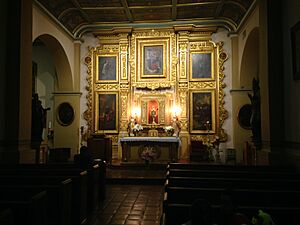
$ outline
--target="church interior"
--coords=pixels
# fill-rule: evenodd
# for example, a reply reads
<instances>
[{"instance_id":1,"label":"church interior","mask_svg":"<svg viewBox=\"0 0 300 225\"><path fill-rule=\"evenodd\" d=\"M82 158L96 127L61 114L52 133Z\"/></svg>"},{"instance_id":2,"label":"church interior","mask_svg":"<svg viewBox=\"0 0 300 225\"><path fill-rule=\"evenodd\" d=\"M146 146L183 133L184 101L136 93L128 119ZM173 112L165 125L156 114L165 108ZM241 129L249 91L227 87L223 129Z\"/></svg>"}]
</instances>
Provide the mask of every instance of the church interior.
<instances>
[{"instance_id":1,"label":"church interior","mask_svg":"<svg viewBox=\"0 0 300 225\"><path fill-rule=\"evenodd\" d=\"M5 182L0 187L7 196L0 197L0 220L12 225L23 220L25 224L96 225L102 224L181 225L188 221L193 201L197 198L207 198L212 204L212 213L220 215L220 196L230 189L239 210L252 217L258 209L275 215L275 224L297 225L300 206L297 202L299 184L300 136L300 87L300 4L295 0L280 1L258 0L74 0L53 1L43 0L11 1L5 0L0 3L3 33L0 46L1 51L0 116L0 175ZM34 197L36 205L25 215L17 210L16 201L22 201L22 209ZM213 224L231 224L217 217ZM58 186L62 189L60 202L56 202ZM273 201L271 194L279 198ZM259 224L249 220L247 224ZM61 209L56 211L48 208Z\"/></svg>"}]
</instances>

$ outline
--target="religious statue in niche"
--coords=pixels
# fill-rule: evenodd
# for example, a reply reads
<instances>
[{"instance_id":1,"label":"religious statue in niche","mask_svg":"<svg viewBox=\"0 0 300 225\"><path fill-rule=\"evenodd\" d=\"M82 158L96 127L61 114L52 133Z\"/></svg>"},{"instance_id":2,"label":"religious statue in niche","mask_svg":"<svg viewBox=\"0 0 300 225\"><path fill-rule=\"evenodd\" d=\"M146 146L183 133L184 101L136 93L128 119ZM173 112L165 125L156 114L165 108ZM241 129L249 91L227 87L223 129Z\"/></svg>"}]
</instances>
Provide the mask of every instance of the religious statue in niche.
<instances>
[{"instance_id":1,"label":"religious statue in niche","mask_svg":"<svg viewBox=\"0 0 300 225\"><path fill-rule=\"evenodd\" d=\"M153 106L151 110L152 123L155 124L155 120L157 115L156 112L156 110Z\"/></svg>"},{"instance_id":2,"label":"religious statue in niche","mask_svg":"<svg viewBox=\"0 0 300 225\"><path fill-rule=\"evenodd\" d=\"M158 102L156 100L152 100L148 102L148 124L158 124Z\"/></svg>"},{"instance_id":3,"label":"religious statue in niche","mask_svg":"<svg viewBox=\"0 0 300 225\"><path fill-rule=\"evenodd\" d=\"M34 142L42 142L43 140L43 131L46 127L47 111L51 109L49 108L44 108L40 99L37 93L33 95L32 100L32 121L31 140Z\"/></svg>"},{"instance_id":4,"label":"religious statue in niche","mask_svg":"<svg viewBox=\"0 0 300 225\"><path fill-rule=\"evenodd\" d=\"M248 93L248 96L251 102L251 106L252 112L251 116L250 121L252 132L252 140L257 150L261 148L261 117L260 112L261 114L260 107L260 93L259 80L254 78L253 77L252 86L253 94Z\"/></svg>"}]
</instances>

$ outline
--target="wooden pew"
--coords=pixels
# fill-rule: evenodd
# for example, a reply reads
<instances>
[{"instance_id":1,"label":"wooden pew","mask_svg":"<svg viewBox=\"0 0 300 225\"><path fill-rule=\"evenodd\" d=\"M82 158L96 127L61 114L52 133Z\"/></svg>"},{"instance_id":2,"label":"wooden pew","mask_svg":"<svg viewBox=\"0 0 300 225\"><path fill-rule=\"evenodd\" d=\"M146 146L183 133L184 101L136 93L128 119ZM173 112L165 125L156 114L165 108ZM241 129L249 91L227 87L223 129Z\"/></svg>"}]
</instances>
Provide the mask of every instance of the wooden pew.
<instances>
[{"instance_id":1,"label":"wooden pew","mask_svg":"<svg viewBox=\"0 0 300 225\"><path fill-rule=\"evenodd\" d=\"M263 189L269 189L282 190L286 189L293 190L300 190L300 179L286 179L282 178L278 179L274 178L234 178L212 177L175 177L169 176L165 182L165 188L172 187L172 186L179 187L196 187L194 188L201 187L206 188L211 187L216 188L221 187L230 189L235 188L242 188Z\"/></svg>"},{"instance_id":2,"label":"wooden pew","mask_svg":"<svg viewBox=\"0 0 300 225\"><path fill-rule=\"evenodd\" d=\"M233 165L217 164L189 163L168 163L167 168L167 170L172 169L178 169L199 170L222 170L220 171L228 170L249 171L263 171L280 172L293 173L297 173L296 169L290 166L281 166L261 165L255 165L257 166L249 165Z\"/></svg>"},{"instance_id":3,"label":"wooden pew","mask_svg":"<svg viewBox=\"0 0 300 225\"><path fill-rule=\"evenodd\" d=\"M276 225L286 224L291 225L298 225L300 217L300 207L273 207L251 206L239 206L236 211L244 214L251 220L252 217L257 214L258 210L260 209L270 214ZM164 220L164 225L180 225L189 220L190 214L190 210L191 204L174 204L169 205L167 209L163 214ZM212 205L214 221L218 222L218 215L220 215L220 206L216 205Z\"/></svg>"},{"instance_id":4,"label":"wooden pew","mask_svg":"<svg viewBox=\"0 0 300 225\"><path fill-rule=\"evenodd\" d=\"M250 205L273 206L295 206L300 207L300 190L279 190L265 189L261 190L253 189L232 189L231 192L231 196L236 205L245 205L252 206ZM200 198L204 198L216 205L220 204L222 194L227 193L227 190L223 188L196 188L174 187L169 187L166 192L164 198L164 206L170 203L175 203L190 204L196 199Z\"/></svg>"},{"instance_id":5,"label":"wooden pew","mask_svg":"<svg viewBox=\"0 0 300 225\"><path fill-rule=\"evenodd\" d=\"M3 195L10 191L21 187L25 190L25 189L38 191L45 190L47 193L47 212L48 224L71 225L71 211L72 189L72 180L54 177L44 176L25 176L21 177L15 176L9 175L11 176L0 176L1 182L3 183L0 188L6 189L6 192L3 192Z\"/></svg>"},{"instance_id":6,"label":"wooden pew","mask_svg":"<svg viewBox=\"0 0 300 225\"><path fill-rule=\"evenodd\" d=\"M261 171L255 171L223 170L224 171L216 170L208 170L188 169L171 169L166 172L166 177L172 176L187 177L216 177L237 178L274 178L278 179L279 178L300 179L300 175L298 173L294 173L290 174L285 172Z\"/></svg>"},{"instance_id":7,"label":"wooden pew","mask_svg":"<svg viewBox=\"0 0 300 225\"><path fill-rule=\"evenodd\" d=\"M0 224L3 225L14 225L13 214L11 209L4 206L5 207L0 208Z\"/></svg>"},{"instance_id":8,"label":"wooden pew","mask_svg":"<svg viewBox=\"0 0 300 225\"><path fill-rule=\"evenodd\" d=\"M97 161L95 164L88 168L84 169L78 168L77 164L71 163L62 163L40 164L20 164L7 167L0 167L0 173L11 173L15 174L16 173L21 174L29 172L34 173L35 171L44 173L48 170L62 170L60 169L69 170L78 170L87 171L88 189L87 194L87 212L90 213L94 210L98 208L100 198L102 201L105 196L105 187L106 167L106 163L102 161Z\"/></svg>"},{"instance_id":9,"label":"wooden pew","mask_svg":"<svg viewBox=\"0 0 300 225\"><path fill-rule=\"evenodd\" d=\"M82 171L82 169L54 169L56 168L50 169L41 167L41 169L34 169L36 168L28 169L16 169L8 170L4 173L10 173L20 177L28 175L29 176L41 176L41 175L46 177L50 176L60 178L68 178L72 179L72 198L71 220L72 218L71 224L73 225L84 224L87 218L87 189L88 191L87 184L87 171Z\"/></svg>"},{"instance_id":10,"label":"wooden pew","mask_svg":"<svg viewBox=\"0 0 300 225\"><path fill-rule=\"evenodd\" d=\"M30 189L25 189L21 186L14 189L6 190L8 189L2 188L0 190L1 195L0 200L0 208L7 207L11 209L13 216L14 224L16 225L20 224L27 225L47 225L46 210L47 199L47 195L46 191L38 191Z\"/></svg>"}]
</instances>

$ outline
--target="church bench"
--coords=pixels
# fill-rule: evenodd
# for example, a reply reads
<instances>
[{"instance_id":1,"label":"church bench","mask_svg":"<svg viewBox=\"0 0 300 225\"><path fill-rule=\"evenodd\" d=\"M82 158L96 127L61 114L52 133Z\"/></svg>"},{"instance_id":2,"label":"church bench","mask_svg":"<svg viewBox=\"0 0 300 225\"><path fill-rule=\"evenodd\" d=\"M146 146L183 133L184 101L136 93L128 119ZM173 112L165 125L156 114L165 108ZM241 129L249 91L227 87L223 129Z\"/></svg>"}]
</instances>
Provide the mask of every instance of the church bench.
<instances>
[{"instance_id":1,"label":"church bench","mask_svg":"<svg viewBox=\"0 0 300 225\"><path fill-rule=\"evenodd\" d=\"M7 207L11 210L13 218L13 224L16 225L22 224L23 225L47 225L46 211L47 211L46 207L47 201L47 195L46 191L27 189L23 190L23 187L17 187L16 189L8 190L4 188L0 189L1 194L0 201L0 208L7 208Z\"/></svg>"},{"instance_id":2,"label":"church bench","mask_svg":"<svg viewBox=\"0 0 300 225\"><path fill-rule=\"evenodd\" d=\"M87 206L88 213L90 213L97 208L100 200L104 200L105 196L105 187L106 167L106 163L100 160L86 169L80 169L77 164L71 163L62 163L40 164L21 164L13 165L6 167L0 167L0 174L5 173L21 174L32 173L46 173L50 170L57 171L53 173L62 173L56 170L76 170L87 171L88 181L88 197L87 195L88 201Z\"/></svg>"},{"instance_id":3,"label":"church bench","mask_svg":"<svg viewBox=\"0 0 300 225\"><path fill-rule=\"evenodd\" d=\"M177 177L169 176L165 181L165 188L174 186L181 187L213 187L218 188L216 187L231 188L241 188L264 189L271 189L282 190L286 189L291 190L300 190L300 179L288 179L282 178L278 179L274 178L235 178L213 177Z\"/></svg>"},{"instance_id":4,"label":"church bench","mask_svg":"<svg viewBox=\"0 0 300 225\"><path fill-rule=\"evenodd\" d=\"M281 224L298 225L300 218L300 207L275 207L253 206L249 206L245 205L243 206L238 206L236 211L244 214L251 220L252 217L257 214L258 210L260 209L270 214L276 224ZM179 204L171 203L163 214L164 219L165 223L161 225L180 225L189 220L190 214L190 210L191 204ZM212 205L212 211L213 217L215 222L218 222L218 215L220 215L220 205Z\"/></svg>"},{"instance_id":5,"label":"church bench","mask_svg":"<svg viewBox=\"0 0 300 225\"><path fill-rule=\"evenodd\" d=\"M14 225L13 218L12 210L9 208L5 206L4 207L0 207L0 224L3 225Z\"/></svg>"},{"instance_id":6,"label":"church bench","mask_svg":"<svg viewBox=\"0 0 300 225\"><path fill-rule=\"evenodd\" d=\"M30 170L18 171L16 177L27 177L28 180L32 179L36 176L43 176L47 178L49 177L64 178L68 178L72 179L72 199L71 197L72 202L71 206L72 221L72 225L82 224L86 222L87 216L87 196L88 192L87 183L87 171L82 171L81 169L71 170L58 169L40 170L35 170L34 169ZM4 175L0 175L1 178Z\"/></svg>"},{"instance_id":7,"label":"church bench","mask_svg":"<svg viewBox=\"0 0 300 225\"><path fill-rule=\"evenodd\" d=\"M300 191L296 190L278 190L266 189L262 190L254 189L232 189L230 193L231 196L236 205L257 205L268 206L295 206L300 207ZM208 200L213 204L220 204L222 194L227 193L227 189L223 188L196 188L174 187L169 187L166 191L164 197L164 207L170 203L180 203L191 204L195 199L200 198L204 198Z\"/></svg>"},{"instance_id":8,"label":"church bench","mask_svg":"<svg viewBox=\"0 0 300 225\"><path fill-rule=\"evenodd\" d=\"M11 193L12 194L17 190L21 188L22 194L25 190L32 191L38 191L45 190L47 193L47 210L48 224L71 225L71 209L72 187L72 183L71 179L62 179L47 177L21 177L8 176L6 177L0 177L3 184L0 186L0 190L2 190L3 195Z\"/></svg>"},{"instance_id":9,"label":"church bench","mask_svg":"<svg viewBox=\"0 0 300 225\"><path fill-rule=\"evenodd\" d=\"M207 170L218 170L225 171L223 170L243 171L267 171L276 172L293 173L297 173L297 172L294 167L288 166L281 166L261 165L255 165L257 166L249 165L232 165L216 164L190 163L168 163L167 168L167 170L172 169L178 169Z\"/></svg>"},{"instance_id":10,"label":"church bench","mask_svg":"<svg viewBox=\"0 0 300 225\"><path fill-rule=\"evenodd\" d=\"M188 169L169 169L166 173L166 178L170 176L192 177L227 177L234 178L232 177L239 178L282 178L299 179L300 181L300 175L296 173L277 172L269 171L248 171L226 170L214 170L206 169L208 170Z\"/></svg>"}]
</instances>

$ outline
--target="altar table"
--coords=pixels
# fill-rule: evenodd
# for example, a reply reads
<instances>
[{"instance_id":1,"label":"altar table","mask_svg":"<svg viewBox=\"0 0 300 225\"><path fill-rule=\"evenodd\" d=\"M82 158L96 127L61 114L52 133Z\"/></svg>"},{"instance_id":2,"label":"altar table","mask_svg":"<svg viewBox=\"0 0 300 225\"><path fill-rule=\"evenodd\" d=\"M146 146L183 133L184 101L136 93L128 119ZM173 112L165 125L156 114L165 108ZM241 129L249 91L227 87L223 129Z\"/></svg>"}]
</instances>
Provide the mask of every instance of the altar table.
<instances>
[{"instance_id":1,"label":"altar table","mask_svg":"<svg viewBox=\"0 0 300 225\"><path fill-rule=\"evenodd\" d=\"M122 147L122 162L141 162L145 161L149 158L151 159L148 161L161 163L168 162L177 162L178 158L178 150L180 142L180 139L176 137L126 137L119 139Z\"/></svg>"}]
</instances>

